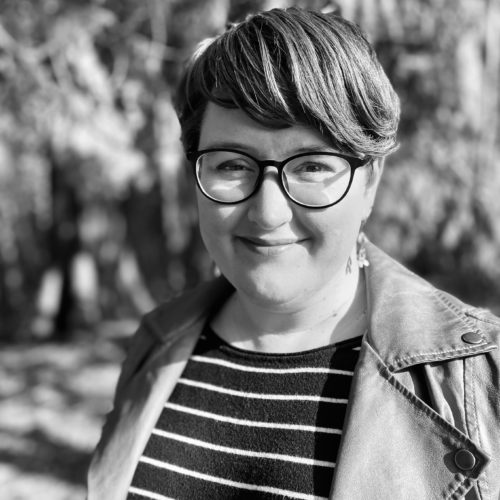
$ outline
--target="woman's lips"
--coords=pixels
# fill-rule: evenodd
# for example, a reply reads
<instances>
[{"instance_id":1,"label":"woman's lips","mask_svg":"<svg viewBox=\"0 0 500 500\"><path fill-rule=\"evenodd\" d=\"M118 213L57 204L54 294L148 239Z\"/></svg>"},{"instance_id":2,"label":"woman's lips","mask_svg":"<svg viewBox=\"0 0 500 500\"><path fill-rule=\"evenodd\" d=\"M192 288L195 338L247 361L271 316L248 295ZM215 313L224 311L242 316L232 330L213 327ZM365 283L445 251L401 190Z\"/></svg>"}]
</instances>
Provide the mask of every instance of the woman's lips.
<instances>
[{"instance_id":1,"label":"woman's lips","mask_svg":"<svg viewBox=\"0 0 500 500\"><path fill-rule=\"evenodd\" d=\"M292 248L297 244L303 241L305 241L294 237L292 238L264 238L248 236L240 236L236 239L241 242L245 247L255 253L256 253L268 256L273 255L277 255L286 251Z\"/></svg>"}]
</instances>

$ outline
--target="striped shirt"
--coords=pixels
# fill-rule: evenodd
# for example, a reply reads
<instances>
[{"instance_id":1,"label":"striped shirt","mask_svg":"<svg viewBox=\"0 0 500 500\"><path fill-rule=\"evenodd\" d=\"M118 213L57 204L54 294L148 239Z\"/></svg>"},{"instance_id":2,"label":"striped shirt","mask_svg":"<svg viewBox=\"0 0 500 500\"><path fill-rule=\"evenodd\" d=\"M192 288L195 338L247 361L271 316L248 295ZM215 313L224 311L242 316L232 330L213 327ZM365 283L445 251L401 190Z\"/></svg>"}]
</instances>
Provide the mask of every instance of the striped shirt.
<instances>
[{"instance_id":1,"label":"striped shirt","mask_svg":"<svg viewBox=\"0 0 500 500\"><path fill-rule=\"evenodd\" d=\"M220 339L210 328L206 327L173 392L166 403L139 462L129 490L128 500L201 499L326 499L330 491L352 377L359 352L361 337L310 351L288 354L263 354L235 348Z\"/></svg>"}]
</instances>

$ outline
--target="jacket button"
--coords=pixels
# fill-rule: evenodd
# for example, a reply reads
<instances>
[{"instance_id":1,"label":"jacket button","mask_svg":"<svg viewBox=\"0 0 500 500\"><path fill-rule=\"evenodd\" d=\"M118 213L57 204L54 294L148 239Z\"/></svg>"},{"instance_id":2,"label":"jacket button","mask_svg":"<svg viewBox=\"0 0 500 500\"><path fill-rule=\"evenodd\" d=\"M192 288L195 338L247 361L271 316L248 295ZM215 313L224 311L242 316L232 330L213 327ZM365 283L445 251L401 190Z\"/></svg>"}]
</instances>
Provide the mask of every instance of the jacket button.
<instances>
[{"instance_id":1,"label":"jacket button","mask_svg":"<svg viewBox=\"0 0 500 500\"><path fill-rule=\"evenodd\" d=\"M483 342L483 338L481 336L478 332L469 332L462 335L461 339L465 342L469 344L478 344Z\"/></svg>"},{"instance_id":2,"label":"jacket button","mask_svg":"<svg viewBox=\"0 0 500 500\"><path fill-rule=\"evenodd\" d=\"M473 469L476 463L476 459L474 455L469 451L465 449L460 449L455 452L454 459L456 465L460 470L467 471Z\"/></svg>"}]
</instances>

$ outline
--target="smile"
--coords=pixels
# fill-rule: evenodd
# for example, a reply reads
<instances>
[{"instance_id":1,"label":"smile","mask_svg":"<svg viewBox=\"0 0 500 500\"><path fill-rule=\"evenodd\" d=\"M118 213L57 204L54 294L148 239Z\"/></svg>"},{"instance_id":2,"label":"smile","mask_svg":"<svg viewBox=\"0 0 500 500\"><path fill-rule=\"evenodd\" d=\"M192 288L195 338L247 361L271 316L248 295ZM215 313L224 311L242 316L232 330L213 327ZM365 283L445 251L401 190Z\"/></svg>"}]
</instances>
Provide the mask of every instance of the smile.
<instances>
[{"instance_id":1,"label":"smile","mask_svg":"<svg viewBox=\"0 0 500 500\"><path fill-rule=\"evenodd\" d=\"M303 241L296 238L274 239L268 239L253 237L237 237L237 241L243 244L244 247L254 253L268 256L277 255L292 249L297 244L299 244Z\"/></svg>"}]
</instances>

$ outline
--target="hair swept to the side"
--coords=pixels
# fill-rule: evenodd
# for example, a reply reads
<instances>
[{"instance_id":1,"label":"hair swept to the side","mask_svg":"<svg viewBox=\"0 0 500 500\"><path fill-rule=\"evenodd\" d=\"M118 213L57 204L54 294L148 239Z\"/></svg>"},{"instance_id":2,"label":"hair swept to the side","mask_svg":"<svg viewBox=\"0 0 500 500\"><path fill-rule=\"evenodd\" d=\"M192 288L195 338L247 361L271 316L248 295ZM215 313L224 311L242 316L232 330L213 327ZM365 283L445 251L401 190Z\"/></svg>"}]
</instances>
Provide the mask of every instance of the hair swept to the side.
<instances>
[{"instance_id":1,"label":"hair swept to the side","mask_svg":"<svg viewBox=\"0 0 500 500\"><path fill-rule=\"evenodd\" d=\"M256 121L271 127L285 127L299 123L308 125L318 130L340 151L373 157L383 157L397 148L396 136L399 119L399 101L372 48L358 27L340 16L293 8L266 11L251 16L215 38L202 42L188 63L178 89L176 105L182 131L182 139L186 151L197 150L201 124L207 103L212 102L228 108L240 108Z\"/></svg>"}]
</instances>

